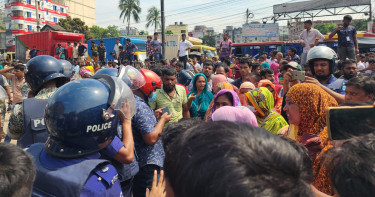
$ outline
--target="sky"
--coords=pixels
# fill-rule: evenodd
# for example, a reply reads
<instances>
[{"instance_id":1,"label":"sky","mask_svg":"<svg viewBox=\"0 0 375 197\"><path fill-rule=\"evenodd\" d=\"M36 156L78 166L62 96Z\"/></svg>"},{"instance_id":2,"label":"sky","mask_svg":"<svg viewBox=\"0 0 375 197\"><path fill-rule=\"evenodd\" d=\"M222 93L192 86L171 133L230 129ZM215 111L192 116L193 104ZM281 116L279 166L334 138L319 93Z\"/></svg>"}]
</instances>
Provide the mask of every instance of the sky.
<instances>
[{"instance_id":1,"label":"sky","mask_svg":"<svg viewBox=\"0 0 375 197\"><path fill-rule=\"evenodd\" d=\"M297 2L302 0L280 0L276 1L272 0L219 0L191 0L187 1L173 0L165 0L165 6L166 26L174 24L174 22L182 22L189 25L189 31L193 30L195 25L205 25L208 27L213 27L216 32L222 32L226 26L230 26L241 27L244 22L245 24L245 15L246 9L249 9L254 15L254 17L248 21L256 21L261 22L263 17L268 17L273 15L273 4L279 4L287 2ZM98 26L105 27L109 25L116 25L123 29L128 24L119 19L120 11L118 8L118 0L96 0L96 22ZM140 4L142 11L140 15L140 22L135 24L132 19L130 25L137 28L140 30L146 30L150 33L154 31L154 27L146 28L146 20L147 10L152 7L155 6L160 9L160 0L140 0ZM279 26L287 26L287 21L280 21ZM342 16L338 17L326 17L323 19L342 19ZM360 16L355 16L352 18L356 19L363 18Z\"/></svg>"}]
</instances>

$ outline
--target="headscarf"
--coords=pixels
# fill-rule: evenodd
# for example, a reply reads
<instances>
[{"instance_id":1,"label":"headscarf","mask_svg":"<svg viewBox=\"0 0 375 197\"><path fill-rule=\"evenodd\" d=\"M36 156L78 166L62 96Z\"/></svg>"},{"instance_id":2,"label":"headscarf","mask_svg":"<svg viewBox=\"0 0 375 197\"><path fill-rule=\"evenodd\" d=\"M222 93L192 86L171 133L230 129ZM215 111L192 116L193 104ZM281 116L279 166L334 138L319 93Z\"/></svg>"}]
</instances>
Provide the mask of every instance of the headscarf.
<instances>
[{"instance_id":1,"label":"headscarf","mask_svg":"<svg viewBox=\"0 0 375 197\"><path fill-rule=\"evenodd\" d=\"M84 77L85 74L89 74L91 77L93 75L91 71L89 69L85 68L81 70L80 73L81 77Z\"/></svg>"},{"instance_id":2,"label":"headscarf","mask_svg":"<svg viewBox=\"0 0 375 197\"><path fill-rule=\"evenodd\" d=\"M286 96L290 98L299 108L300 116L300 122L297 126L298 130L296 140L305 145L308 149L311 157L311 152L317 155L322 153L332 147L328 142L328 132L326 126L326 111L328 107L333 107L338 105L335 99L318 86L313 84L302 83L294 86L289 90ZM325 166L320 166L321 161L318 156L314 163L314 173L316 174L314 182L315 187L319 190L327 194L331 194L331 187L329 179L329 173L328 175ZM305 135L314 135L320 138L319 150L312 150L307 143L308 141L304 140Z\"/></svg>"},{"instance_id":3,"label":"headscarf","mask_svg":"<svg viewBox=\"0 0 375 197\"><path fill-rule=\"evenodd\" d=\"M224 82L228 82L228 80L224 75L218 74L219 75L215 75L212 79L212 88L215 88L216 87L218 83Z\"/></svg>"},{"instance_id":4,"label":"headscarf","mask_svg":"<svg viewBox=\"0 0 375 197\"><path fill-rule=\"evenodd\" d=\"M257 116L259 126L269 131L274 134L277 134L278 131L285 126L288 125L284 118L279 114L277 112L273 111L274 105L274 99L272 94L267 88L261 87L257 89L256 89L245 94L249 104L253 106L255 109L260 115L260 116L261 117Z\"/></svg>"},{"instance_id":5,"label":"headscarf","mask_svg":"<svg viewBox=\"0 0 375 197\"><path fill-rule=\"evenodd\" d=\"M220 90L225 90L223 89L231 90L235 91L233 87L234 87L233 85L227 82L221 82L216 85L217 88L218 86ZM207 110L205 115L204 120L205 121L209 120L211 118L212 110L214 104L214 100L212 100Z\"/></svg>"},{"instance_id":6,"label":"headscarf","mask_svg":"<svg viewBox=\"0 0 375 197\"><path fill-rule=\"evenodd\" d=\"M278 85L279 83L279 77L278 79L279 75L279 72L278 67L279 69L279 64L276 62L275 62L271 64L270 68L274 71L275 83L276 84Z\"/></svg>"},{"instance_id":7,"label":"headscarf","mask_svg":"<svg viewBox=\"0 0 375 197\"><path fill-rule=\"evenodd\" d=\"M252 90L256 89L255 85L253 83L249 82L245 82L241 84L238 95L240 99L241 105L243 106L247 106L248 104L246 100L246 98L244 94L242 92L241 94L241 89L248 88Z\"/></svg>"},{"instance_id":8,"label":"headscarf","mask_svg":"<svg viewBox=\"0 0 375 197\"><path fill-rule=\"evenodd\" d=\"M253 112L251 112L248 108L240 106L236 107L230 106L224 106L215 111L212 115L212 121L225 121L238 122L247 123L257 127L258 125L256 117Z\"/></svg>"},{"instance_id":9,"label":"headscarf","mask_svg":"<svg viewBox=\"0 0 375 197\"><path fill-rule=\"evenodd\" d=\"M202 119L203 119L210 104L213 98L213 94L207 90L208 85L206 76L205 75L201 73L197 73L194 77L192 81L193 81L193 87L192 91L187 95L188 98L191 94L195 93L193 94L197 95L196 98L194 99L190 108L191 116L194 117L199 117ZM204 89L198 96L197 94L197 91L196 82L199 76L203 76L206 82Z\"/></svg>"},{"instance_id":10,"label":"headscarf","mask_svg":"<svg viewBox=\"0 0 375 197\"><path fill-rule=\"evenodd\" d=\"M275 104L274 109L279 113L281 113L282 104L283 98L278 96L278 95L275 85L270 81L266 79L265 80L261 80L258 84L258 87L267 87L265 86L270 85L271 87L274 91L273 98L274 96L274 106Z\"/></svg>"},{"instance_id":11,"label":"headscarf","mask_svg":"<svg viewBox=\"0 0 375 197\"><path fill-rule=\"evenodd\" d=\"M216 101L218 98L226 93L230 93L232 96L233 97L232 104L233 107L240 106L241 106L241 104L238 96L237 93L232 90L226 89L222 89L224 90L220 90L216 95L213 101L213 104L212 113L216 110L216 106L215 105Z\"/></svg>"}]
</instances>

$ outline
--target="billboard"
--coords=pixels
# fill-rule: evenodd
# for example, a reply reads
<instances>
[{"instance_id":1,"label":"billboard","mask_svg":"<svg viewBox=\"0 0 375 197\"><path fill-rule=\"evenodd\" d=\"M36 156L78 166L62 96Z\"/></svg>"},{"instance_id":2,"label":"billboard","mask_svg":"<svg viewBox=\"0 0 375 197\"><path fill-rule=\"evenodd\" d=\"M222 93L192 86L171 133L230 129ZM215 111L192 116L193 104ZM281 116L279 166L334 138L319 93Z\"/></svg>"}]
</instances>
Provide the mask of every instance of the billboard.
<instances>
[{"instance_id":1,"label":"billboard","mask_svg":"<svg viewBox=\"0 0 375 197\"><path fill-rule=\"evenodd\" d=\"M322 0L318 1L312 0L314 1L305 1L293 3L288 3L278 4L273 6L273 13L276 14L290 13L303 11L308 10L312 11L310 10L327 9L332 8L347 7L352 6L369 5L371 4L371 0L326 0L322 1Z\"/></svg>"},{"instance_id":2,"label":"billboard","mask_svg":"<svg viewBox=\"0 0 375 197\"><path fill-rule=\"evenodd\" d=\"M242 37L246 38L257 37L279 37L279 24L277 23L271 23L269 24L244 24L242 30Z\"/></svg>"}]
</instances>

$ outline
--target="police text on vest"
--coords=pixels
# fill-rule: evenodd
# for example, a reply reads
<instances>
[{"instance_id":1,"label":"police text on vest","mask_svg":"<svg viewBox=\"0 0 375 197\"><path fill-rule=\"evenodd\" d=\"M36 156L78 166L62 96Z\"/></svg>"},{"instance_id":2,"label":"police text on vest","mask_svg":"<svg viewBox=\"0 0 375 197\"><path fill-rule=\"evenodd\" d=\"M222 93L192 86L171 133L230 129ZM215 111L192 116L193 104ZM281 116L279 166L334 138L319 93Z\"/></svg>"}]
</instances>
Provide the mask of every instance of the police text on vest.
<instances>
[{"instance_id":1,"label":"police text on vest","mask_svg":"<svg viewBox=\"0 0 375 197\"><path fill-rule=\"evenodd\" d=\"M111 128L111 126L112 122L109 122L107 123L95 125L88 125L87 128L86 133L87 131L87 133L91 131L91 132L95 132L100 131Z\"/></svg>"},{"instance_id":2,"label":"police text on vest","mask_svg":"<svg viewBox=\"0 0 375 197\"><path fill-rule=\"evenodd\" d=\"M40 118L42 119L37 119L33 120L34 126L36 128L38 128L38 126L43 125L44 126L45 125L44 118Z\"/></svg>"}]
</instances>

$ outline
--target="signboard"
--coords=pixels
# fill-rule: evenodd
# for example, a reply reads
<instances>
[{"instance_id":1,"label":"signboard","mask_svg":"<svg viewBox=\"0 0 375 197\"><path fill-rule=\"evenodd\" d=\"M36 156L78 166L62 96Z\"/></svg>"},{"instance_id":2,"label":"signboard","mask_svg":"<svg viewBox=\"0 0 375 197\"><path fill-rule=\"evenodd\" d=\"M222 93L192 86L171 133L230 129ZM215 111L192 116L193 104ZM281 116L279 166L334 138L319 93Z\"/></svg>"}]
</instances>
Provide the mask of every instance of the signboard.
<instances>
[{"instance_id":1,"label":"signboard","mask_svg":"<svg viewBox=\"0 0 375 197\"><path fill-rule=\"evenodd\" d=\"M258 37L278 37L279 35L279 27L278 23L271 23L269 24L244 24L243 27L242 32L242 36L243 38Z\"/></svg>"}]
</instances>

